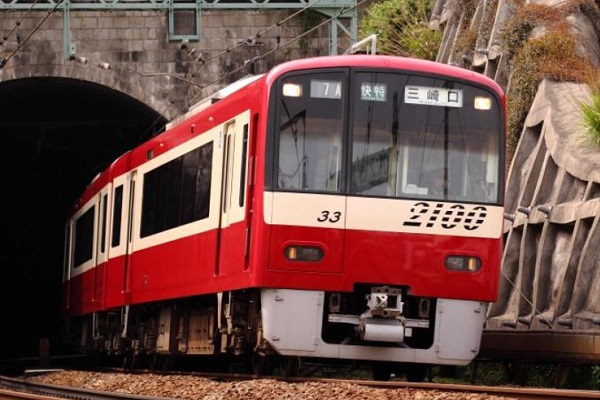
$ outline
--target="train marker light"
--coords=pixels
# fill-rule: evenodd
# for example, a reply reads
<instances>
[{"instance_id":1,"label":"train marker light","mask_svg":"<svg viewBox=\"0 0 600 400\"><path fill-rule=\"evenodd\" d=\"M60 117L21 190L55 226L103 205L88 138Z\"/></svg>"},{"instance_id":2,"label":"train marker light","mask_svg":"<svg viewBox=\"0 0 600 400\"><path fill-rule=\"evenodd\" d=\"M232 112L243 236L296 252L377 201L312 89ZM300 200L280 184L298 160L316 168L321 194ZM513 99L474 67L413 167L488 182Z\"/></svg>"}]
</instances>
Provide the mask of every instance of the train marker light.
<instances>
[{"instance_id":1,"label":"train marker light","mask_svg":"<svg viewBox=\"0 0 600 400\"><path fill-rule=\"evenodd\" d=\"M324 254L323 250L321 248L314 246L310 246L292 245L285 248L284 254L285 258L291 261L297 261L318 262L323 258Z\"/></svg>"},{"instance_id":2,"label":"train marker light","mask_svg":"<svg viewBox=\"0 0 600 400\"><path fill-rule=\"evenodd\" d=\"M285 83L283 86L283 95L287 97L300 97L302 94L302 86L298 84L289 83Z\"/></svg>"},{"instance_id":3,"label":"train marker light","mask_svg":"<svg viewBox=\"0 0 600 400\"><path fill-rule=\"evenodd\" d=\"M463 256L453 255L446 258L445 263L446 268L450 270L456 271L477 272L481 267L481 261L478 257L470 256Z\"/></svg>"},{"instance_id":4,"label":"train marker light","mask_svg":"<svg viewBox=\"0 0 600 400\"><path fill-rule=\"evenodd\" d=\"M487 97L477 96L474 99L474 108L477 110L490 110L491 108L491 98Z\"/></svg>"}]
</instances>

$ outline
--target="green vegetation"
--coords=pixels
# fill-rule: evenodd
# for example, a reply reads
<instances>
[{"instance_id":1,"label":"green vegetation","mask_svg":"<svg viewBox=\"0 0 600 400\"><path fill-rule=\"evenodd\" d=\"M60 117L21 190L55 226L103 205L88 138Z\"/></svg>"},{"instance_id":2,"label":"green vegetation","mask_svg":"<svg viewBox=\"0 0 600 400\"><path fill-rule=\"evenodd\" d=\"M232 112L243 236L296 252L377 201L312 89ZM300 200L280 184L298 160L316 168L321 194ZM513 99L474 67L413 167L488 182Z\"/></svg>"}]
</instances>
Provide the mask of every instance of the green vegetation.
<instances>
[{"instance_id":1,"label":"green vegetation","mask_svg":"<svg viewBox=\"0 0 600 400\"><path fill-rule=\"evenodd\" d=\"M508 137L507 159L512 159L526 117L539 85L543 79L559 81L584 82L594 68L590 61L579 52L577 47L578 39L569 27L566 17L585 1L571 1L562 6L551 7L537 4L525 4L513 0L514 10L502 33L502 47L508 51L508 65L513 65L511 80L507 89ZM538 29L542 34L532 36L534 29Z\"/></svg>"},{"instance_id":2,"label":"green vegetation","mask_svg":"<svg viewBox=\"0 0 600 400\"><path fill-rule=\"evenodd\" d=\"M307 57L309 55L310 45L310 40L314 39L318 40L318 31L316 31L311 34L306 35L305 33L310 31L325 20L325 17L320 13L314 10L310 9L298 15L300 20L302 36L299 40L299 45L301 53L303 57Z\"/></svg>"},{"instance_id":3,"label":"green vegetation","mask_svg":"<svg viewBox=\"0 0 600 400\"><path fill-rule=\"evenodd\" d=\"M591 381L592 389L596 390L600 390L600 365L596 365L591 367Z\"/></svg>"},{"instance_id":4,"label":"green vegetation","mask_svg":"<svg viewBox=\"0 0 600 400\"><path fill-rule=\"evenodd\" d=\"M434 367L432 375L435 382L463 384L474 384L488 386L496 386L515 385L523 387L554 388L589 390L600 390L600 366L585 364L573 364L560 366L554 363L540 363L476 361L464 367Z\"/></svg>"},{"instance_id":5,"label":"green vegetation","mask_svg":"<svg viewBox=\"0 0 600 400\"><path fill-rule=\"evenodd\" d=\"M600 71L589 78L588 85L592 91L590 101L586 103L585 102L580 105L581 109L582 117L583 133L582 138L585 142L590 144L595 147L600 148Z\"/></svg>"},{"instance_id":6,"label":"green vegetation","mask_svg":"<svg viewBox=\"0 0 600 400\"><path fill-rule=\"evenodd\" d=\"M431 14L432 1L424 0L384 0L374 3L366 9L365 14L360 21L359 36L363 38L373 34L377 35L377 51L381 54L396 55L431 60L435 60L439 49L443 33L439 30L430 29L428 25Z\"/></svg>"},{"instance_id":7,"label":"green vegetation","mask_svg":"<svg viewBox=\"0 0 600 400\"><path fill-rule=\"evenodd\" d=\"M467 0L460 2L456 2L457 8L455 12L459 15L464 15L464 18L461 19L452 52L451 59L450 61L458 65L462 65L463 61L473 58L473 53L476 47L479 35L479 33L475 26L472 24L478 1L476 0Z\"/></svg>"},{"instance_id":8,"label":"green vegetation","mask_svg":"<svg viewBox=\"0 0 600 400\"><path fill-rule=\"evenodd\" d=\"M510 82L506 90L508 121L507 157L512 159L526 117L539 85L543 79L567 82L588 82L595 68L578 48L578 38L567 22L567 16L577 11L590 18L600 34L600 12L592 0L572 0L553 6L530 3L519 0L509 0L511 15L501 33L501 44L508 58L507 65L513 65ZM360 22L359 31L360 38L376 33L378 53L399 55L431 60L435 60L441 43L442 31L429 28L433 1L421 0L384 0L368 6ZM497 2L493 1L488 4L480 28L474 27L470 18L463 18L451 59L460 64L463 58L472 58L478 43L488 42ZM593 97L590 103L581 105L584 128L587 142L600 148L600 85L593 84ZM472 17L479 2L473 0L458 3L457 13Z\"/></svg>"},{"instance_id":9,"label":"green vegetation","mask_svg":"<svg viewBox=\"0 0 600 400\"><path fill-rule=\"evenodd\" d=\"M466 366L431 366L425 379L441 383L492 386L501 386L514 385L522 387L555 388L585 390L600 390L600 366L589 364L564 364L560 366L556 363L501 362L483 361L477 360ZM336 364L312 362L308 361L301 364L300 375L328 378L367 380L372 380L372 371L369 363L343 363ZM390 379L403 381L407 380L403 373Z\"/></svg>"},{"instance_id":10,"label":"green vegetation","mask_svg":"<svg viewBox=\"0 0 600 400\"><path fill-rule=\"evenodd\" d=\"M588 143L597 148L600 148L600 88L597 83L592 89L591 98L589 103L583 103L580 105L582 113L582 121L584 133L583 139Z\"/></svg>"}]
</instances>

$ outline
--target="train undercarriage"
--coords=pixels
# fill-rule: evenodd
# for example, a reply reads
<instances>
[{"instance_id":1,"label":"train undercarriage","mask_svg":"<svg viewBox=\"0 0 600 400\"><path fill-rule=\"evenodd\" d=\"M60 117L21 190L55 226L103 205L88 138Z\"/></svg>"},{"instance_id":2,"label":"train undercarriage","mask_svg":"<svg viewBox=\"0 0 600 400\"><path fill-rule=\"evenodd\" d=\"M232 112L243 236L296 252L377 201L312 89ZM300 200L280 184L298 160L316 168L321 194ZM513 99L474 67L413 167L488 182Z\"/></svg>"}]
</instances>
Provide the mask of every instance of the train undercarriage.
<instances>
[{"instance_id":1,"label":"train undercarriage","mask_svg":"<svg viewBox=\"0 0 600 400\"><path fill-rule=\"evenodd\" d=\"M233 365L237 372L268 375L276 370L279 375L289 376L299 374L300 359L307 359L306 354L296 351L301 345L292 344L283 351L277 348L278 337L265 337L264 320L277 320L274 316L264 315L273 309L264 304L265 290L253 289L191 297L158 303L134 305L69 320L70 330L81 348L98 364L125 368L217 370L231 370ZM372 348L376 347L426 349L433 345L436 301L408 296L405 288L367 285L357 285L353 293L318 292L321 320L316 325L320 331L320 342L328 345ZM372 365L373 377L378 380L386 380L393 373L403 369L411 380L423 380L426 364L411 364L407 370L406 363L375 359L361 360ZM272 293L276 292L273 302L287 301L297 293L313 293L317 292L267 289ZM299 307L296 314L307 313L309 320L316 314L312 308L304 311ZM362 361L354 359L346 359L350 362Z\"/></svg>"}]
</instances>

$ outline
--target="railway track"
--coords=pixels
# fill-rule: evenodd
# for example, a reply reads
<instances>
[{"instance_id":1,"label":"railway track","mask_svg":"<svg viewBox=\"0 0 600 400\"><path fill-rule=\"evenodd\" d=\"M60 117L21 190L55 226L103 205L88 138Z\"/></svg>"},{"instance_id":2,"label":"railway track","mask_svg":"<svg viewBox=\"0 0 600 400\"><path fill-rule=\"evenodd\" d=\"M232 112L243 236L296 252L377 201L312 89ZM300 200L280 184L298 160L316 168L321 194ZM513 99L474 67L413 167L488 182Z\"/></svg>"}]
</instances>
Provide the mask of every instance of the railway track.
<instances>
[{"instance_id":1,"label":"railway track","mask_svg":"<svg viewBox=\"0 0 600 400\"><path fill-rule=\"evenodd\" d=\"M51 400L64 399L87 400L174 400L171 398L153 397L131 394L126 394L114 392L107 392L56 385L49 385L30 382L25 379L17 379L0 376L0 400L21 400L25 399L38 400Z\"/></svg>"},{"instance_id":2,"label":"railway track","mask_svg":"<svg viewBox=\"0 0 600 400\"><path fill-rule=\"evenodd\" d=\"M170 376L184 377L203 377L212 384L223 385L237 381L237 389L247 394L252 393L252 398L270 400L274 398L267 395L261 396L259 388L264 385L288 384L292 387L299 385L322 385L324 390L331 386L331 393L327 395L327 399L352 399L352 392L348 388L356 387L363 391L354 398L364 398L365 390L377 391L377 398L383 398L381 390L389 391L389 397L397 400L414 399L417 392L421 395L418 398L451 400L464 399L465 394L469 394L468 399L530 399L535 400L600 399L600 391L479 386L452 384L430 383L414 383L395 381L388 382L323 378L288 378L270 377L262 380L250 375L230 374L195 374L182 373ZM65 398L80 400L162 400L184 399L176 395L163 397L143 395L135 393L120 393L113 390L109 391L34 382L29 377L13 378L0 376L0 400L9 399L36 399L40 400ZM243 393L233 393L230 387L225 390L225 395L219 396L219 391L212 387L211 392L216 394L211 398L221 398L225 399L244 398ZM122 374L127 376L128 382L143 381L145 377L164 375L153 372L149 373ZM288 399L303 398L294 396L290 389ZM185 399L195 398L200 400L206 398L201 395L197 397L185 397ZM345 388L341 398L339 387ZM143 387L143 383L136 383L135 387ZM241 389L240 381L245 389ZM401 397L404 392L407 397Z\"/></svg>"}]
</instances>

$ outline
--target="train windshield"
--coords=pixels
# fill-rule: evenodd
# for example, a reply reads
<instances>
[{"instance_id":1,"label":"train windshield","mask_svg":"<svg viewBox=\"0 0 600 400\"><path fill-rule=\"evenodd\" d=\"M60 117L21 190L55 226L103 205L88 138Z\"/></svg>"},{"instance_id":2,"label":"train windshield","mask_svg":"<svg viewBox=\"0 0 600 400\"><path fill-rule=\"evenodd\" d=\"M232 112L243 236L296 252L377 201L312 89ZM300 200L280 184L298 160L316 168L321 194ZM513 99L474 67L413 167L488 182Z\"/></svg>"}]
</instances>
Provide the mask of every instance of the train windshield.
<instances>
[{"instance_id":1,"label":"train windshield","mask_svg":"<svg viewBox=\"0 0 600 400\"><path fill-rule=\"evenodd\" d=\"M276 187L289 190L326 191L337 192L341 190L342 141L344 135L345 105L347 75L341 71L324 73L293 76L283 81L281 88L281 101L278 108L278 166Z\"/></svg>"},{"instance_id":2,"label":"train windshield","mask_svg":"<svg viewBox=\"0 0 600 400\"><path fill-rule=\"evenodd\" d=\"M489 203L501 203L502 152L504 129L502 104L493 93L473 85L443 78L386 71L338 71L327 73L323 72L286 77L278 86L280 93L277 110L276 155L273 187L281 190L339 192L353 195L395 198L433 198L442 200Z\"/></svg>"}]
</instances>

